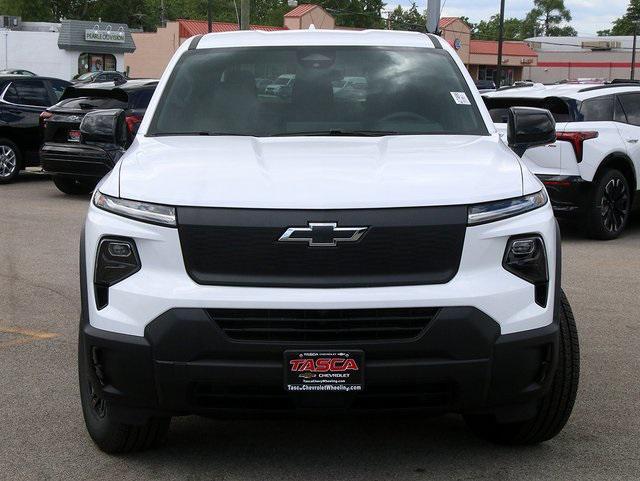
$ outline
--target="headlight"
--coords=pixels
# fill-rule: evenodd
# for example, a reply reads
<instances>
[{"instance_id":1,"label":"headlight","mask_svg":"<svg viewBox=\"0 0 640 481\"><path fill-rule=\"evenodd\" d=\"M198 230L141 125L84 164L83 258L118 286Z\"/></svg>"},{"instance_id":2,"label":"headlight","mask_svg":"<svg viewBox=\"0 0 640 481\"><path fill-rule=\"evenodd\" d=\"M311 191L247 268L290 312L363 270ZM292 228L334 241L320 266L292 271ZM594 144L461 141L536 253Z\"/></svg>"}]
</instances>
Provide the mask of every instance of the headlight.
<instances>
[{"instance_id":1,"label":"headlight","mask_svg":"<svg viewBox=\"0 0 640 481\"><path fill-rule=\"evenodd\" d=\"M547 203L548 199L545 189L536 193L521 197L473 205L468 208L468 225L474 225L492 222L523 214L541 207Z\"/></svg>"},{"instance_id":2,"label":"headlight","mask_svg":"<svg viewBox=\"0 0 640 481\"><path fill-rule=\"evenodd\" d=\"M168 206L111 197L96 191L93 200L94 205L99 208L115 214L141 221L166 226L174 227L177 225L176 221L175 208Z\"/></svg>"}]
</instances>

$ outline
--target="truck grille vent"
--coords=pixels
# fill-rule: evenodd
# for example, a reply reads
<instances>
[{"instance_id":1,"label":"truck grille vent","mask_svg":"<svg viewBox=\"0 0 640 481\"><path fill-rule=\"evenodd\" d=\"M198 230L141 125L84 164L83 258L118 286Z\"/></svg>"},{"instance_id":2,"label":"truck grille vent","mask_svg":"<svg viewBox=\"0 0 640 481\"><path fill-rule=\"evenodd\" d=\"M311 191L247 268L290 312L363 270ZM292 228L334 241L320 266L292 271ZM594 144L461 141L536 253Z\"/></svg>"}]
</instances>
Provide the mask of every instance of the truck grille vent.
<instances>
[{"instance_id":1,"label":"truck grille vent","mask_svg":"<svg viewBox=\"0 0 640 481\"><path fill-rule=\"evenodd\" d=\"M334 342L373 341L399 341L413 339L420 336L438 312L438 308L404 308L402 309L361 309L339 310L264 310L208 309L209 315L230 339L240 341L275 342Z\"/></svg>"}]
</instances>

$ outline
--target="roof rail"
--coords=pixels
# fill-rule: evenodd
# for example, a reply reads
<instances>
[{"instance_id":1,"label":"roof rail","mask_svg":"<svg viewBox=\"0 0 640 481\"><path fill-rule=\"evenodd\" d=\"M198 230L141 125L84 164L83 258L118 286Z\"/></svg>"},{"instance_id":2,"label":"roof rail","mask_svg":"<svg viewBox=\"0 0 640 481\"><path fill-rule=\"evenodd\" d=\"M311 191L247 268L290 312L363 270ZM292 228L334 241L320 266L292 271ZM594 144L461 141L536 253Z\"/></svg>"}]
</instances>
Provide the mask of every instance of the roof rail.
<instances>
[{"instance_id":1,"label":"roof rail","mask_svg":"<svg viewBox=\"0 0 640 481\"><path fill-rule=\"evenodd\" d=\"M614 79L610 81L609 84L640 84L640 80L628 79Z\"/></svg>"},{"instance_id":2,"label":"roof rail","mask_svg":"<svg viewBox=\"0 0 640 481\"><path fill-rule=\"evenodd\" d=\"M578 91L580 93L595 91L605 89L611 88L628 87L640 87L640 83L634 83L629 82L625 83L613 83L584 88Z\"/></svg>"}]
</instances>

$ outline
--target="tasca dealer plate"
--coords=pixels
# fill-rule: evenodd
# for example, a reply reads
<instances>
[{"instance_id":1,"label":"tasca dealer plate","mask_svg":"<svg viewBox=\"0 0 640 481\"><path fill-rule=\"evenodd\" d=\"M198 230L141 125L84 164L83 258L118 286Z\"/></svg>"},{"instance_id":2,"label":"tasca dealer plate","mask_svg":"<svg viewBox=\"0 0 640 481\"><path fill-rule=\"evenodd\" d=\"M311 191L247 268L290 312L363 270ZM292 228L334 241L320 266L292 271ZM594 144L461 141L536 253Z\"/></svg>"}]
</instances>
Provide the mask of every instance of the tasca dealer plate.
<instances>
[{"instance_id":1,"label":"tasca dealer plate","mask_svg":"<svg viewBox=\"0 0 640 481\"><path fill-rule=\"evenodd\" d=\"M327 392L359 392L364 390L364 352L360 350L338 351L305 351L289 350L284 352L284 378L285 390L292 393L297 392Z\"/></svg>"}]
</instances>

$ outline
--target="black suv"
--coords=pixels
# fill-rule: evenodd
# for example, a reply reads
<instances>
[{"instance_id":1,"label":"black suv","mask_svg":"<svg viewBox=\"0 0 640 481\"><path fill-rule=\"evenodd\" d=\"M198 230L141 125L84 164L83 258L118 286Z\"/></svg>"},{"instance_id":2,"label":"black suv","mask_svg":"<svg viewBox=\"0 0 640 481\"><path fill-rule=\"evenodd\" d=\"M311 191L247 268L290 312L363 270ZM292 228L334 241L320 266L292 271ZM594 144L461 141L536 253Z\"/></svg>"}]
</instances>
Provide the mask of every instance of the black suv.
<instances>
[{"instance_id":1,"label":"black suv","mask_svg":"<svg viewBox=\"0 0 640 481\"><path fill-rule=\"evenodd\" d=\"M133 139L158 82L158 80L130 80L125 83L106 83L68 88L58 103L45 111L42 115L43 136L44 142L40 153L43 169L52 174L54 183L59 190L68 194L85 194L91 192L99 180L111 170L124 151L121 147L107 142L89 142L81 136L80 127L81 121L88 112L100 109L121 109L125 111L128 141L127 146Z\"/></svg>"},{"instance_id":2,"label":"black suv","mask_svg":"<svg viewBox=\"0 0 640 481\"><path fill-rule=\"evenodd\" d=\"M41 134L39 130L39 116L48 107L59 101L69 82L60 79L43 77L29 77L22 75L0 75L0 184L5 184L14 180L25 167L39 164L38 152L41 142Z\"/></svg>"}]
</instances>

